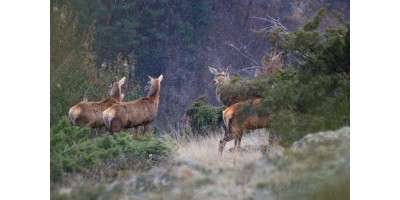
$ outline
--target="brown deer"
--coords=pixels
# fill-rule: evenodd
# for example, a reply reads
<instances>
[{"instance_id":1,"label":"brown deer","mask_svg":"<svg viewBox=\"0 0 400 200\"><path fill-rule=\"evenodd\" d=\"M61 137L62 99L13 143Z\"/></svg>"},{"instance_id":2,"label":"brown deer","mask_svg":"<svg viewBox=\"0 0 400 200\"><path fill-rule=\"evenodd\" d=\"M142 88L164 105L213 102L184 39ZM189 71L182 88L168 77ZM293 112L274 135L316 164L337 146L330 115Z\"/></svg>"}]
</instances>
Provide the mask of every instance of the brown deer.
<instances>
[{"instance_id":1,"label":"brown deer","mask_svg":"<svg viewBox=\"0 0 400 200\"><path fill-rule=\"evenodd\" d=\"M123 103L117 104L107 109L103 113L103 120L108 130L112 133L117 132L125 128L136 128L140 126L144 126L143 133L147 132L150 127L150 124L156 119L158 109L160 93L160 83L163 79L163 75L161 75L156 79L150 77L150 90L147 97L143 97L137 100ZM134 134L134 138L137 136Z\"/></svg>"},{"instance_id":2,"label":"brown deer","mask_svg":"<svg viewBox=\"0 0 400 200\"><path fill-rule=\"evenodd\" d=\"M257 94L233 94L228 91L226 92L221 91L220 87L226 86L230 83L229 68L223 69L216 69L212 67L209 67L210 72L214 74L215 78L213 79L213 83L217 86L216 91L217 100L221 103L228 107L222 113L223 117L225 134L223 139L220 142L220 146L219 150L221 154L224 147L227 142L235 138L235 150L239 150L242 136L245 129L251 130L255 129L264 128L268 126L269 122L269 117L261 117L256 115L252 115L242 121L238 120L236 113L246 107L258 104L262 102L261 95ZM270 141L272 139L270 136Z\"/></svg>"},{"instance_id":3,"label":"brown deer","mask_svg":"<svg viewBox=\"0 0 400 200\"><path fill-rule=\"evenodd\" d=\"M83 127L88 124L91 128L95 128L97 136L99 130L104 124L102 117L103 111L115 104L122 102L124 95L121 91L121 87L125 82L125 76L119 82L115 82L111 85L108 93L109 97L101 101L94 102L90 102L84 101L70 108L69 113L69 118L73 126L78 126L82 128Z\"/></svg>"},{"instance_id":4,"label":"brown deer","mask_svg":"<svg viewBox=\"0 0 400 200\"><path fill-rule=\"evenodd\" d=\"M252 107L256 106L262 102L262 98L256 98L258 99L250 100L246 101L237 103L227 108L223 111L223 115L224 125L226 126L224 138L220 140L219 151L222 154L225 144L233 139L235 140L234 149L236 151L240 149L241 140L244 130L252 130L256 129L265 128L269 126L271 120L269 116L261 116L256 113L251 113L247 111ZM272 141L272 137L270 135L270 142ZM242 116L238 116L238 113L241 113Z\"/></svg>"}]
</instances>

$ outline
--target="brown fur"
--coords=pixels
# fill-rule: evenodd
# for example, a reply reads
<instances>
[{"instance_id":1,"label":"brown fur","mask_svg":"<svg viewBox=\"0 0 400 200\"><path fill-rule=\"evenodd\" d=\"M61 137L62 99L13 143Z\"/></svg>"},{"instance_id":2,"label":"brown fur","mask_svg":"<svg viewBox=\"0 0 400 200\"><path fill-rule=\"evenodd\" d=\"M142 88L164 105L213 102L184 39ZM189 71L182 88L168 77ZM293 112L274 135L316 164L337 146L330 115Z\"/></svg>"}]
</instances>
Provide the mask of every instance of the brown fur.
<instances>
[{"instance_id":1,"label":"brown fur","mask_svg":"<svg viewBox=\"0 0 400 200\"><path fill-rule=\"evenodd\" d=\"M140 126L144 126L143 135L149 128L150 124L154 121L157 116L158 107L159 103L160 91L160 83L163 77L162 78L162 74L158 79L151 78L151 87L149 93L147 97L143 97L137 100L123 103L117 104L108 109L103 112L103 120L106 126L111 133L120 131L125 128L136 128Z\"/></svg>"},{"instance_id":2,"label":"brown fur","mask_svg":"<svg viewBox=\"0 0 400 200\"><path fill-rule=\"evenodd\" d=\"M244 117L244 120L239 120L237 114L240 110L247 109L247 107L259 104L263 101L261 98L250 100L243 102L237 103L227 108L223 111L223 115L224 125L226 126L224 138L220 140L219 151L222 154L225 144L235 138L235 148L237 151L240 147L241 140L244 130L252 130L267 127L270 123L270 118L267 116L259 116L256 114L246 114L246 117Z\"/></svg>"},{"instance_id":3,"label":"brown fur","mask_svg":"<svg viewBox=\"0 0 400 200\"><path fill-rule=\"evenodd\" d=\"M216 91L217 100L224 105L229 107L222 112L223 117L225 134L224 138L220 142L219 152L222 153L224 147L227 142L235 138L235 149L239 149L241 140L244 130L251 130L256 129L263 128L268 126L270 122L270 118L261 116L253 115L248 116L244 121L240 121L236 115L237 112L244 108L248 106L259 104L262 102L261 96L254 94L251 96L241 95L243 96L231 95L226 95L222 93L219 87L230 83L229 68L223 69L217 69L209 67L210 72L214 74L215 78L213 79L213 83L217 86Z\"/></svg>"},{"instance_id":4,"label":"brown fur","mask_svg":"<svg viewBox=\"0 0 400 200\"><path fill-rule=\"evenodd\" d=\"M122 102L123 96L124 96L121 92L121 86L125 79L125 77L118 82L113 83L110 93L110 96L105 99L101 101L94 102L90 102L84 101L72 107L69 111L69 117L72 125L76 126L83 127L88 124L92 128L99 128L105 125L102 118L102 112L113 105Z\"/></svg>"}]
</instances>

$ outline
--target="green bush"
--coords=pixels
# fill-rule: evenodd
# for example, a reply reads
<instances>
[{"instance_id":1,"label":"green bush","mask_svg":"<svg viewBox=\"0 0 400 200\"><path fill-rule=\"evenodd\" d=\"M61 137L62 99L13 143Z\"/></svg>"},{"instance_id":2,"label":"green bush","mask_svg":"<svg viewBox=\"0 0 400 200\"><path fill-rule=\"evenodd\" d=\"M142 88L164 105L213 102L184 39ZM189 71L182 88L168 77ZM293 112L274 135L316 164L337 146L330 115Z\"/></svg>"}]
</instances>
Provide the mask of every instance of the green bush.
<instances>
[{"instance_id":1,"label":"green bush","mask_svg":"<svg viewBox=\"0 0 400 200\"><path fill-rule=\"evenodd\" d=\"M174 146L171 139L167 137L156 138L150 135L141 136L136 140L132 141L132 135L125 132L117 133L112 135L106 134L96 138L90 139L90 128L82 128L72 127L66 118L62 118L58 123L51 128L50 149L51 175L52 182L59 182L67 175L71 173L80 173L84 175L97 175L95 170L105 170L105 166L111 166L111 170L123 169L144 170L168 158L174 150Z\"/></svg>"},{"instance_id":2,"label":"green bush","mask_svg":"<svg viewBox=\"0 0 400 200\"><path fill-rule=\"evenodd\" d=\"M307 22L302 28L287 33L279 32L273 32L275 39L271 42L277 50L282 52L287 58L291 58L292 62L287 64L287 69L281 69L275 74L269 78L257 78L239 86L231 85L228 90L232 93L240 93L244 95L260 93L263 98L263 103L256 106L250 106L239 113L238 117L243 119L255 113L264 116L270 116L272 120L270 125L271 131L280 136L281 145L288 146L308 133L313 132L336 129L340 127L350 125L350 26L336 13L337 24L333 27L326 27L322 29L320 26L328 15L328 6L324 6L315 16L313 21Z\"/></svg>"},{"instance_id":3,"label":"green bush","mask_svg":"<svg viewBox=\"0 0 400 200\"><path fill-rule=\"evenodd\" d=\"M302 78L307 79L316 74L326 75L338 73L350 73L350 24L346 22L340 17L340 13L336 12L334 17L335 21L334 26L321 28L321 26L326 20L328 16L327 10L329 6L323 6L315 15L313 20L306 22L302 28L286 33L271 31L267 37L277 50L283 52L283 54L290 58L292 67L298 68L300 72L299 74Z\"/></svg>"},{"instance_id":4,"label":"green bush","mask_svg":"<svg viewBox=\"0 0 400 200\"><path fill-rule=\"evenodd\" d=\"M220 127L217 126L220 124L222 125L222 111L223 111L225 107L215 107L205 102L207 97L206 96L202 96L197 99L189 108L186 113L186 114L190 119L190 125L192 129L192 130L196 132L194 133L203 134L210 130L214 130Z\"/></svg>"},{"instance_id":5,"label":"green bush","mask_svg":"<svg viewBox=\"0 0 400 200\"><path fill-rule=\"evenodd\" d=\"M225 105L231 105L235 103L247 100L253 98L257 97L261 97L263 92L264 87L263 86L267 83L268 79L260 77L253 80L248 79L246 78L242 78L237 76L233 76L229 84L218 87L218 91L221 95L220 94L221 102Z\"/></svg>"},{"instance_id":6,"label":"green bush","mask_svg":"<svg viewBox=\"0 0 400 200\"><path fill-rule=\"evenodd\" d=\"M348 74L320 75L306 81L300 81L296 76L286 79L282 79L280 73L287 73L285 72L278 72L277 76L271 78L267 84L260 82L254 82L254 87L260 87L263 92L263 101L260 105L244 107L237 115L240 121L247 117L256 113L261 116L271 116L271 121L270 128L272 132L276 133L280 139L280 144L284 146L288 146L308 133L326 130L332 130L344 126L349 126L350 122L350 79Z\"/></svg>"},{"instance_id":7,"label":"green bush","mask_svg":"<svg viewBox=\"0 0 400 200\"><path fill-rule=\"evenodd\" d=\"M85 99L92 101L99 101L106 98L109 85L112 81L116 81L125 76L132 81L134 77L134 66L135 60L132 55L122 56L119 52L115 52L116 56L115 60L109 59L103 63L105 65L100 64L99 60L104 61L96 56L96 52L93 49L93 45L96 41L95 39L98 32L94 23L83 32L78 30L82 19L77 16L76 12L72 8L69 2L64 5L59 1L51 1L51 16L50 25L51 29L50 48L51 52L50 57L50 119L51 126L58 122L68 111L74 105ZM131 100L140 96L139 88L135 90L125 90L128 84L125 84L122 89L125 94L125 100Z\"/></svg>"},{"instance_id":8,"label":"green bush","mask_svg":"<svg viewBox=\"0 0 400 200\"><path fill-rule=\"evenodd\" d=\"M277 110L273 116L271 125L272 129L280 135L282 144L287 146L304 136L307 133L325 130L331 130L350 125L350 79L348 74L337 74L329 76L317 76L305 83L297 81L293 81L277 84L275 90L269 93L271 98L275 100L273 104Z\"/></svg>"}]
</instances>

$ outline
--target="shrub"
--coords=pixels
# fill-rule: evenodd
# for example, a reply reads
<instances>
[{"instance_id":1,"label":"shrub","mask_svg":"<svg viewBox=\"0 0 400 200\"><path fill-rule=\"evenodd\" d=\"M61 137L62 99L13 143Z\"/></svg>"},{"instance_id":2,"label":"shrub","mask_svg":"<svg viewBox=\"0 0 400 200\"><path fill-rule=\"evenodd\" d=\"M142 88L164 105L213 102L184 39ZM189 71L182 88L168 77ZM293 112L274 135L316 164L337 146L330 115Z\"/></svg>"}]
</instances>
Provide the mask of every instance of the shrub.
<instances>
[{"instance_id":1,"label":"shrub","mask_svg":"<svg viewBox=\"0 0 400 200\"><path fill-rule=\"evenodd\" d=\"M328 14L327 10L329 6L326 5L319 10L315 15L313 20L305 23L302 28L286 33L271 31L267 37L277 50L282 52L288 57L288 60L293 60L292 67L298 67L301 76L307 79L314 75L319 74L326 75L338 73L350 73L350 24L346 22L340 17L340 13L336 12L335 15L335 26L321 28L321 25L326 21Z\"/></svg>"},{"instance_id":2,"label":"shrub","mask_svg":"<svg viewBox=\"0 0 400 200\"><path fill-rule=\"evenodd\" d=\"M291 70L280 70L277 74L269 79L253 80L250 85L245 86L262 92L263 101L262 104L245 107L239 111L237 116L240 121L247 117L256 113L262 116L270 116L271 120L270 129L279 136L281 145L288 146L308 133L313 132L336 129L343 126L349 126L350 120L350 79L348 74L319 75L309 79L303 80L299 79Z\"/></svg>"},{"instance_id":3,"label":"shrub","mask_svg":"<svg viewBox=\"0 0 400 200\"><path fill-rule=\"evenodd\" d=\"M205 96L201 96L192 104L186 112L186 114L190 119L190 125L193 131L202 134L206 133L206 131L213 130L214 130L220 127L217 125L222 125L222 112L224 109L224 107L215 107L209 104L205 103L207 97Z\"/></svg>"},{"instance_id":4,"label":"shrub","mask_svg":"<svg viewBox=\"0 0 400 200\"><path fill-rule=\"evenodd\" d=\"M237 76L233 76L229 84L218 87L218 91L221 95L220 94L221 102L222 102L226 105L243 101L249 99L257 97L261 97L263 92L264 87L262 86L265 85L268 81L268 79L264 77L260 76L257 78L252 80L247 78L242 78Z\"/></svg>"},{"instance_id":5,"label":"shrub","mask_svg":"<svg viewBox=\"0 0 400 200\"><path fill-rule=\"evenodd\" d=\"M52 182L59 182L67 175L73 173L79 173L85 176L90 175L95 177L100 173L97 171L102 171L121 169L146 170L154 165L163 161L169 157L173 151L174 147L171 138L166 137L156 138L150 135L141 136L133 142L130 134L123 132L112 135L106 134L96 138L90 139L90 129L73 127L69 123L67 118L63 118L55 125L51 128L50 149L51 175Z\"/></svg>"},{"instance_id":6,"label":"shrub","mask_svg":"<svg viewBox=\"0 0 400 200\"><path fill-rule=\"evenodd\" d=\"M327 10L328 6L324 6L315 16L313 21L307 22L302 28L289 32L273 32L277 37L271 42L274 46L273 50L277 50L284 53L284 57L294 61L288 65L286 69L279 68L276 73L268 78L258 78L238 86L231 85L228 90L232 93L239 93L244 95L253 94L261 94L264 100L262 104L244 109L246 111L238 114L239 118L244 118L255 113L265 116L270 116L272 120L270 125L271 131L276 132L280 137L282 145L287 146L307 133L334 129L350 125L350 25L338 17L336 27L326 27L322 29L320 26L327 16Z\"/></svg>"},{"instance_id":7,"label":"shrub","mask_svg":"<svg viewBox=\"0 0 400 200\"><path fill-rule=\"evenodd\" d=\"M50 24L51 29L50 48L51 52L50 57L50 105L50 122L52 126L57 122L67 113L69 108L78 103L84 99L94 100L98 101L107 97L107 92L109 83L120 79L125 76L132 81L134 77L134 66L135 60L132 55L123 56L118 52L114 61L110 59L100 64L99 60L92 48L95 41L95 36L98 32L94 23L83 33L78 31L80 19L69 3L62 5L57 1L51 1L51 17ZM125 92L125 100L131 100L140 96L140 91L137 90Z\"/></svg>"}]
</instances>

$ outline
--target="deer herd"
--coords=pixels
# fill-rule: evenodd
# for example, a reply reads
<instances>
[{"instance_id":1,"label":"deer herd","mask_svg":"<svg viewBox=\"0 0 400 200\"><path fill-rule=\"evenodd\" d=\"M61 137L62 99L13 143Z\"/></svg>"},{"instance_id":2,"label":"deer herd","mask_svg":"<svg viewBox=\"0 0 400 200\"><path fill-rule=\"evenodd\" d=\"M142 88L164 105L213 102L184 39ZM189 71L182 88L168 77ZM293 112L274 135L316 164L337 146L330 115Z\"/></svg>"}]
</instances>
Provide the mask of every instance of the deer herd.
<instances>
[{"instance_id":1,"label":"deer herd","mask_svg":"<svg viewBox=\"0 0 400 200\"><path fill-rule=\"evenodd\" d=\"M137 128L143 125L143 135L148 131L152 122L156 119L158 109L160 94L160 84L163 79L163 74L156 78L149 77L150 89L147 96L133 101L123 102L124 95L121 91L121 87L125 82L125 77L118 81L110 85L107 98L101 101L97 101L89 102L85 100L70 108L68 115L71 123L74 126L83 127L88 125L91 128L95 129L97 135L101 127L106 127L106 130L112 134L126 128L133 128L133 138L136 139L137 135ZM230 80L229 73L229 68L223 69L217 69L212 67L208 67L210 71L215 77L212 82L217 87L216 92L216 97L219 102L227 107L222 113L224 128L224 137L220 140L219 149L221 155L226 143L234 139L234 150L239 151L242 137L244 130L250 130L264 128L270 124L270 118L266 116L259 116L258 114L245 112L245 117L238 117L238 113L250 107L258 105L262 102L262 97L257 95L249 96L232 96L228 98L219 90L221 86L229 84Z\"/></svg>"}]
</instances>

